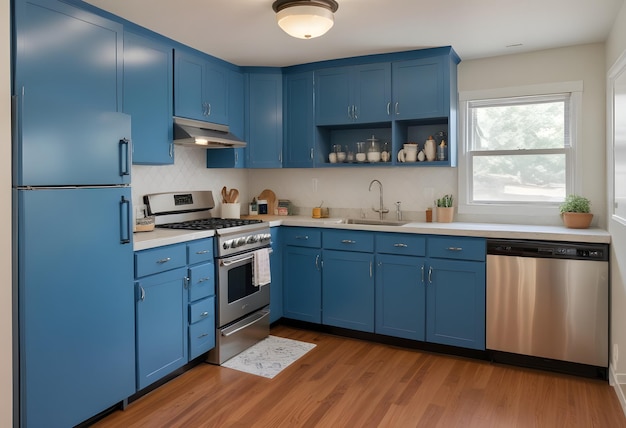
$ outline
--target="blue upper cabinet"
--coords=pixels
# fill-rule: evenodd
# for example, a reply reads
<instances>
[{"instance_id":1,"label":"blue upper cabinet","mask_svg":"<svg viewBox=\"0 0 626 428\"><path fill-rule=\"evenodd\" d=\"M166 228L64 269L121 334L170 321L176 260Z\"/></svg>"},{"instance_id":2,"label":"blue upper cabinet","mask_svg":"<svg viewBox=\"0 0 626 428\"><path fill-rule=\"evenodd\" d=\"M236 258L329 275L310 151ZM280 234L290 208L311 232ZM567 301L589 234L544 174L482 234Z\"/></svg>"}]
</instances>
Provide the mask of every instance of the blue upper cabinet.
<instances>
[{"instance_id":1,"label":"blue upper cabinet","mask_svg":"<svg viewBox=\"0 0 626 428\"><path fill-rule=\"evenodd\" d=\"M245 139L244 111L245 87L245 76L240 70L231 70L229 73L229 127L231 133L243 140ZM212 168L243 168L245 165L245 155L244 148L215 149L207 149L207 167Z\"/></svg>"},{"instance_id":2,"label":"blue upper cabinet","mask_svg":"<svg viewBox=\"0 0 626 428\"><path fill-rule=\"evenodd\" d=\"M250 168L282 168L282 74L280 69L269 68L255 69L248 70L247 77L247 86L245 102L245 116L247 148L246 152L246 165Z\"/></svg>"},{"instance_id":3,"label":"blue upper cabinet","mask_svg":"<svg viewBox=\"0 0 626 428\"><path fill-rule=\"evenodd\" d=\"M123 111L132 116L133 164L170 164L174 162L173 147L173 48L168 45L146 37L125 31L124 36L124 72Z\"/></svg>"},{"instance_id":4,"label":"blue upper cabinet","mask_svg":"<svg viewBox=\"0 0 626 428\"><path fill-rule=\"evenodd\" d=\"M298 73L288 73L284 75L283 85L284 91L284 103L283 107L284 133L283 143L284 159L284 166L289 168L294 167L313 167L315 163L314 159L315 155L314 138L315 134L314 117L314 106L313 71Z\"/></svg>"},{"instance_id":5,"label":"blue upper cabinet","mask_svg":"<svg viewBox=\"0 0 626 428\"><path fill-rule=\"evenodd\" d=\"M382 122L391 120L391 65L385 62L352 66L331 68L318 70L315 75L316 83L316 103L315 116L317 125L339 125L357 123L369 123Z\"/></svg>"},{"instance_id":6,"label":"blue upper cabinet","mask_svg":"<svg viewBox=\"0 0 626 428\"><path fill-rule=\"evenodd\" d=\"M449 97L446 97L445 74L445 56L394 62L392 66L393 78L393 119L412 119L438 117L447 117L449 113Z\"/></svg>"},{"instance_id":7,"label":"blue upper cabinet","mask_svg":"<svg viewBox=\"0 0 626 428\"><path fill-rule=\"evenodd\" d=\"M121 25L81 10L65 3L49 0L15 1L15 57L14 93L17 97L16 119L18 144L15 151L14 183L20 185L120 184L130 182L130 144L120 143L120 139L130 139L130 133L119 134L121 115L122 51L123 34Z\"/></svg>"},{"instance_id":8,"label":"blue upper cabinet","mask_svg":"<svg viewBox=\"0 0 626 428\"><path fill-rule=\"evenodd\" d=\"M174 107L176 116L228 125L228 113L229 69L216 61L211 61L210 57L206 57L176 49L175 54L175 90Z\"/></svg>"}]
</instances>

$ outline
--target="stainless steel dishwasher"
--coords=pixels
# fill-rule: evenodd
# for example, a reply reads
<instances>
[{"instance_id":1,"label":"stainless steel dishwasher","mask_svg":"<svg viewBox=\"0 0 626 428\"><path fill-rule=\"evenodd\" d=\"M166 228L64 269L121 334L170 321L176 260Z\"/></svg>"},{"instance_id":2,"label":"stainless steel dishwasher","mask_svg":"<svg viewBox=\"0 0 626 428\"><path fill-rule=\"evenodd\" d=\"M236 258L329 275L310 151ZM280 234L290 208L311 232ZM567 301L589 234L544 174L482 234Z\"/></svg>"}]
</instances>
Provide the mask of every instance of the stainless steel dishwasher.
<instances>
[{"instance_id":1,"label":"stainless steel dishwasher","mask_svg":"<svg viewBox=\"0 0 626 428\"><path fill-rule=\"evenodd\" d=\"M606 368L608 364L608 321L609 317L608 286L608 244L587 244L535 241L487 240L487 263L486 348L491 350Z\"/></svg>"}]
</instances>

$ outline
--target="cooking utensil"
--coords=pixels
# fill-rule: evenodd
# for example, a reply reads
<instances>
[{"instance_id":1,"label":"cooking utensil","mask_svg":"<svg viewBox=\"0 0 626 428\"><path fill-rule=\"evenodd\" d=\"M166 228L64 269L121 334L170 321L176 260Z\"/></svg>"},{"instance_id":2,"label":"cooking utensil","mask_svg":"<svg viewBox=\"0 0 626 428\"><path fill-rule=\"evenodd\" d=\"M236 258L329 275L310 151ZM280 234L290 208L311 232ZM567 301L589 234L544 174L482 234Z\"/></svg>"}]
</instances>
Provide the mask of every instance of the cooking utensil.
<instances>
[{"instance_id":1,"label":"cooking utensil","mask_svg":"<svg viewBox=\"0 0 626 428\"><path fill-rule=\"evenodd\" d=\"M222 201L223 203L227 203L228 201L228 195L226 186L224 186L221 191Z\"/></svg>"},{"instance_id":2,"label":"cooking utensil","mask_svg":"<svg viewBox=\"0 0 626 428\"><path fill-rule=\"evenodd\" d=\"M231 189L228 193L229 204L230 203L236 203L238 202L239 192L237 189Z\"/></svg>"}]
</instances>

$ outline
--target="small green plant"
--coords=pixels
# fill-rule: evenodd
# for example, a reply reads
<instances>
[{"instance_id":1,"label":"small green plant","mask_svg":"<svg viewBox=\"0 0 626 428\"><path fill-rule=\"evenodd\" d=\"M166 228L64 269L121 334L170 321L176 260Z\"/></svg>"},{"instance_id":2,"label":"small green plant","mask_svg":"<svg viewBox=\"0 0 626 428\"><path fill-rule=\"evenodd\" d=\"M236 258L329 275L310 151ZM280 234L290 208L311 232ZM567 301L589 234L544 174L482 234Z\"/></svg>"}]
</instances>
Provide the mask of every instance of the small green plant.
<instances>
[{"instance_id":1,"label":"small green plant","mask_svg":"<svg viewBox=\"0 0 626 428\"><path fill-rule=\"evenodd\" d=\"M565 201L561 204L559 208L561 213L567 212L582 213L589 213L591 204L588 198L577 195L571 194L566 197Z\"/></svg>"},{"instance_id":2,"label":"small green plant","mask_svg":"<svg viewBox=\"0 0 626 428\"><path fill-rule=\"evenodd\" d=\"M453 196L451 195L444 195L443 197L436 200L435 203L437 207L452 207L453 205Z\"/></svg>"}]
</instances>

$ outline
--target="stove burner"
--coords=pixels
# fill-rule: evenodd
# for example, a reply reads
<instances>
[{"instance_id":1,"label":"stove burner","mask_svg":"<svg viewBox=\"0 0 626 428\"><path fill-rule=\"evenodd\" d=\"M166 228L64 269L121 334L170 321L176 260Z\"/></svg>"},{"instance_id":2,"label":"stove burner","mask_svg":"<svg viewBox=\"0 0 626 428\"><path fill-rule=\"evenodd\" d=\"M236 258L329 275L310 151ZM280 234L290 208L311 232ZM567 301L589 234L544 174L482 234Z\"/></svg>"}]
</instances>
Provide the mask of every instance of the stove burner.
<instances>
[{"instance_id":1,"label":"stove burner","mask_svg":"<svg viewBox=\"0 0 626 428\"><path fill-rule=\"evenodd\" d=\"M195 230L213 230L239 226L243 226L262 223L262 220L254 219L233 219L211 218L203 219L193 220L176 223L171 223L159 225L155 227L172 229Z\"/></svg>"}]
</instances>

